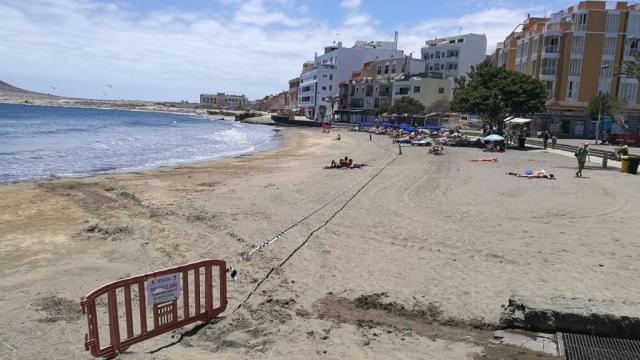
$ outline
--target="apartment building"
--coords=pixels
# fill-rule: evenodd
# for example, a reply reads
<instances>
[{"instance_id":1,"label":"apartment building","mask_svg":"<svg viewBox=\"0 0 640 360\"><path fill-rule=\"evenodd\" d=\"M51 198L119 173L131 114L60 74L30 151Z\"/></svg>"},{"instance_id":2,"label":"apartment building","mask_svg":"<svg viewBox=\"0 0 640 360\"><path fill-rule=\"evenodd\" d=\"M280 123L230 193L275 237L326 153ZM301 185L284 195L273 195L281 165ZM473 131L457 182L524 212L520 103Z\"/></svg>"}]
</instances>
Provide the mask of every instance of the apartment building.
<instances>
[{"instance_id":1,"label":"apartment building","mask_svg":"<svg viewBox=\"0 0 640 360\"><path fill-rule=\"evenodd\" d=\"M212 108L227 109L242 109L247 107L248 101L245 95L228 95L224 93L219 93L215 94L200 94L200 104L206 107Z\"/></svg>"},{"instance_id":2,"label":"apartment building","mask_svg":"<svg viewBox=\"0 0 640 360\"><path fill-rule=\"evenodd\" d=\"M339 105L336 113L341 121L348 122L356 122L360 120L370 120L376 117L380 110L391 105L392 97L392 82L407 75L412 75L424 73L426 68L426 61L408 56L403 57L378 60L365 63L361 70L353 72L351 80L341 83L339 95Z\"/></svg>"},{"instance_id":3,"label":"apartment building","mask_svg":"<svg viewBox=\"0 0 640 360\"><path fill-rule=\"evenodd\" d=\"M640 104L637 80L621 75L623 61L632 59L630 53L637 51L640 40L640 5L623 2L610 3L599 1L582 1L576 5L555 13L547 18L532 18L525 20L521 31L510 34L505 41L500 54L493 55L498 65L536 77L545 82L549 96L546 113L534 116L531 127L533 131L547 130L560 136L594 138L597 127L597 119L586 119L584 111L590 98L599 93L611 94L627 102L626 115L632 125L631 132L637 135ZM598 128L607 132L623 132L606 117Z\"/></svg>"},{"instance_id":4,"label":"apartment building","mask_svg":"<svg viewBox=\"0 0 640 360\"><path fill-rule=\"evenodd\" d=\"M351 79L353 72L361 70L365 63L381 59L399 58L403 56L403 51L397 49L397 32L395 42L378 41L374 42L357 41L353 47L343 47L341 41L334 45L325 47L323 54L314 58L314 64L312 69L306 66L300 76L300 82L298 94L298 107L304 111L305 116L316 121L323 121L331 112L331 104L326 101L327 97L338 94L340 83Z\"/></svg>"},{"instance_id":5,"label":"apartment building","mask_svg":"<svg viewBox=\"0 0 640 360\"><path fill-rule=\"evenodd\" d=\"M298 107L298 94L300 82L300 78L296 76L296 78L289 80L289 87L288 91L289 95L289 107L292 111Z\"/></svg>"},{"instance_id":6,"label":"apartment building","mask_svg":"<svg viewBox=\"0 0 640 360\"><path fill-rule=\"evenodd\" d=\"M434 103L439 100L452 100L453 93L451 83L448 79L444 79L442 73L424 73L414 76L407 76L403 79L394 81L392 87L392 103L393 103L404 97L409 97L418 101L428 108Z\"/></svg>"},{"instance_id":7,"label":"apartment building","mask_svg":"<svg viewBox=\"0 0 640 360\"><path fill-rule=\"evenodd\" d=\"M460 35L426 41L425 46L421 50L422 59L427 62L428 68L424 71L429 71L440 72L444 74L445 78L454 77L465 74L470 71L471 67L481 63L486 59L487 41L486 35L482 34L470 34Z\"/></svg>"}]
</instances>

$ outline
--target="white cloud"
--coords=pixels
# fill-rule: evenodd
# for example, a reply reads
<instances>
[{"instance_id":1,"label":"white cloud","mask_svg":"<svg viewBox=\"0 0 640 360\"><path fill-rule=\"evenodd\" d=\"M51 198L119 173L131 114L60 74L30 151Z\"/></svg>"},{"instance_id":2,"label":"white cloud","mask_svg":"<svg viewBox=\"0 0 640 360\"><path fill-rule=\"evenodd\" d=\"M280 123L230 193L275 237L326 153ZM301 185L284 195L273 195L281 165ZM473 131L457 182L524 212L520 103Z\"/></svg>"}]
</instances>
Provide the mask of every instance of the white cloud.
<instances>
[{"instance_id":1,"label":"white cloud","mask_svg":"<svg viewBox=\"0 0 640 360\"><path fill-rule=\"evenodd\" d=\"M293 0L217 0L216 12L189 12L171 8L149 13L135 12L125 4L117 6L89 0L3 0L0 7L0 79L34 90L50 92L54 85L58 94L102 98L106 91L109 98L195 100L201 92L219 92L244 93L253 99L284 90L288 79L298 76L303 62L312 58L314 53L336 39L348 46L357 40L392 40L393 32L383 32L378 20L365 13L349 13L340 26L331 26L322 18L310 18ZM503 39L531 10L512 10L497 8L455 18L441 18L400 27L400 47L417 55L426 39L457 34L459 26L466 32L487 33L490 48Z\"/></svg>"},{"instance_id":2,"label":"white cloud","mask_svg":"<svg viewBox=\"0 0 640 360\"><path fill-rule=\"evenodd\" d=\"M471 13L458 17L447 17L431 19L418 24L403 27L400 31L400 47L415 54L419 54L419 50L424 44L425 40L441 37L453 36L458 34L473 33L484 34L487 36L488 44L487 49L488 53L494 51L497 43L504 40L507 35L511 33L518 24L525 20L528 13L535 13L540 11L536 8L530 8L526 9L520 8L516 9L500 8L490 8L473 13Z\"/></svg>"},{"instance_id":3,"label":"white cloud","mask_svg":"<svg viewBox=\"0 0 640 360\"><path fill-rule=\"evenodd\" d=\"M347 26L355 26L368 24L370 20L369 16L365 14L360 14L362 15L354 15L349 17L344 21L344 25Z\"/></svg>"},{"instance_id":4,"label":"white cloud","mask_svg":"<svg viewBox=\"0 0 640 360\"><path fill-rule=\"evenodd\" d=\"M359 8L361 4L361 0L342 0L340 6L349 9L355 9Z\"/></svg>"}]
</instances>

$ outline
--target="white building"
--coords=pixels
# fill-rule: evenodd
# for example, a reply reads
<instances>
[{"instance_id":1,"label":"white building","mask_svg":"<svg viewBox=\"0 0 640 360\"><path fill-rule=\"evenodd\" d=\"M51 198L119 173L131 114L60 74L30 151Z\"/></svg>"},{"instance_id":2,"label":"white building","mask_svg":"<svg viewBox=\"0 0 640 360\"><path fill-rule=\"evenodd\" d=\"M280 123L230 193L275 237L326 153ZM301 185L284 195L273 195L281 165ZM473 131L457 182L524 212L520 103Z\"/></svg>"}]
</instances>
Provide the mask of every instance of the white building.
<instances>
[{"instance_id":1,"label":"white building","mask_svg":"<svg viewBox=\"0 0 640 360\"><path fill-rule=\"evenodd\" d=\"M302 109L307 117L316 121L321 121L331 114L331 104L324 100L330 95L337 95L339 91L339 84L344 81L350 80L353 72L361 70L365 63L382 59L398 58L403 56L403 51L397 49L397 32L394 42L373 42L357 41L354 46L349 48L343 47L341 41L336 45L325 47L323 55L315 56L313 69L308 69L300 75L300 83L298 97L298 107ZM336 102L334 109L338 106Z\"/></svg>"},{"instance_id":2,"label":"white building","mask_svg":"<svg viewBox=\"0 0 640 360\"><path fill-rule=\"evenodd\" d=\"M428 62L428 71L442 72L446 78L464 75L470 71L471 67L480 64L486 59L487 43L487 37L483 34L466 34L427 41L421 50L422 58Z\"/></svg>"}]
</instances>

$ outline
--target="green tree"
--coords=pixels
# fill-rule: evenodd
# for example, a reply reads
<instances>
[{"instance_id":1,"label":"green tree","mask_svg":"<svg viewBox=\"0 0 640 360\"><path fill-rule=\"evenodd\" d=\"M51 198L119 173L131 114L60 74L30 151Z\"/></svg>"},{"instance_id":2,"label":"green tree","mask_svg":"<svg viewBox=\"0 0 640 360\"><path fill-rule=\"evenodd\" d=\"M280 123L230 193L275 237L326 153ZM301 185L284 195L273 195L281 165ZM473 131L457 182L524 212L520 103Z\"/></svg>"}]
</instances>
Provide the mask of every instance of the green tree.
<instances>
[{"instance_id":1,"label":"green tree","mask_svg":"<svg viewBox=\"0 0 640 360\"><path fill-rule=\"evenodd\" d=\"M413 115L418 114L422 114L425 112L425 108L423 104L416 100L412 98L407 96L403 96L392 104L392 106L387 110L391 113L396 114L408 114Z\"/></svg>"},{"instance_id":2,"label":"green tree","mask_svg":"<svg viewBox=\"0 0 640 360\"><path fill-rule=\"evenodd\" d=\"M621 127L627 135L629 132L629 128L628 117L624 116L623 112L626 106L625 102L610 94L604 93L598 93L591 97L585 110L585 115L591 118L595 118L601 115L607 115L611 117L615 123Z\"/></svg>"},{"instance_id":3,"label":"green tree","mask_svg":"<svg viewBox=\"0 0 640 360\"><path fill-rule=\"evenodd\" d=\"M426 112L429 113L446 113L450 112L451 106L451 104L449 100L445 99L439 99L433 103L427 108Z\"/></svg>"},{"instance_id":4,"label":"green tree","mask_svg":"<svg viewBox=\"0 0 640 360\"><path fill-rule=\"evenodd\" d=\"M624 61L622 67L622 74L640 80L640 52L636 51L632 51L631 55L633 59L629 61Z\"/></svg>"},{"instance_id":5,"label":"green tree","mask_svg":"<svg viewBox=\"0 0 640 360\"><path fill-rule=\"evenodd\" d=\"M388 113L389 111L389 106L385 105L379 106L376 110L377 113L380 114Z\"/></svg>"},{"instance_id":6,"label":"green tree","mask_svg":"<svg viewBox=\"0 0 640 360\"><path fill-rule=\"evenodd\" d=\"M543 112L546 108L545 103L548 97L544 82L524 74L508 70L503 67L495 67L490 62L486 61L476 67L472 67L471 71L467 74L468 79L456 79L457 88L454 93L454 98L451 104L452 111L467 113L474 113L480 115L484 123L497 128L498 132L503 133L504 122L508 117Z\"/></svg>"},{"instance_id":7,"label":"green tree","mask_svg":"<svg viewBox=\"0 0 640 360\"><path fill-rule=\"evenodd\" d=\"M335 120L334 116L334 112L335 106L339 101L339 98L337 94L331 94L325 98L325 101L330 104L331 110L331 114L329 128L329 132L330 130L332 125Z\"/></svg>"}]
</instances>

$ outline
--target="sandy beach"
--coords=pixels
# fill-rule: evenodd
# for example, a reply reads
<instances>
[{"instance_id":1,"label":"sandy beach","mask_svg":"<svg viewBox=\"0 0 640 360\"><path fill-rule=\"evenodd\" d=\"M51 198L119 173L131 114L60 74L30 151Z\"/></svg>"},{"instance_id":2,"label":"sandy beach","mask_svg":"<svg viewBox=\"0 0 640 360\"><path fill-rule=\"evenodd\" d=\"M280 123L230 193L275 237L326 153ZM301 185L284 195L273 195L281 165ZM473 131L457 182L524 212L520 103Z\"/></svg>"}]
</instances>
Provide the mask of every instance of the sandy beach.
<instances>
[{"instance_id":1,"label":"sandy beach","mask_svg":"<svg viewBox=\"0 0 640 360\"><path fill-rule=\"evenodd\" d=\"M424 148L404 147L401 157L388 137L341 131L341 142L318 130L282 129L283 146L253 155L206 163L141 172L0 186L0 358L15 359L52 358L89 359L83 343L87 324L79 308L79 298L107 282L201 259L223 259L232 263L252 248L348 188L343 195L284 237L238 266L238 280L229 284L229 306L222 319L178 340L180 332L167 334L131 347L121 359L237 359L242 358L345 359L385 358L404 359L542 359L546 356L514 347L491 345L490 339L511 294L542 301L553 298L590 299L614 313L624 303L625 315L640 316L639 290L635 286L640 268L639 222L640 202L636 176L596 168L585 170L585 178L575 178L575 159L539 151L498 153L498 163L473 163L465 160L487 156L475 148L446 148L444 156L428 156ZM346 156L369 165L359 170L324 170L331 160ZM514 178L504 172L544 168L559 180ZM275 266L275 270L239 310L233 311Z\"/></svg>"}]
</instances>

